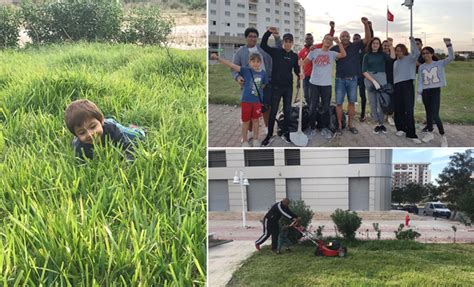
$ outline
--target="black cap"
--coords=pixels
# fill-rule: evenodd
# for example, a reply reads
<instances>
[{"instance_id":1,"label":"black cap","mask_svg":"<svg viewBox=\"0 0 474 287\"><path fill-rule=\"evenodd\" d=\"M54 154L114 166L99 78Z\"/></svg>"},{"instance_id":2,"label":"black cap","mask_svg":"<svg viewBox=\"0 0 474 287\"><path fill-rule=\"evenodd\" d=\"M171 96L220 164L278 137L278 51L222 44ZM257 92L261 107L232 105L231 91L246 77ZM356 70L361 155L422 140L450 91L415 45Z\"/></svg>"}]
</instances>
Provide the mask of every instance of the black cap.
<instances>
[{"instance_id":1,"label":"black cap","mask_svg":"<svg viewBox=\"0 0 474 287\"><path fill-rule=\"evenodd\" d=\"M287 33L283 35L283 40L290 39L288 40L294 41L293 35L291 33Z\"/></svg>"}]
</instances>

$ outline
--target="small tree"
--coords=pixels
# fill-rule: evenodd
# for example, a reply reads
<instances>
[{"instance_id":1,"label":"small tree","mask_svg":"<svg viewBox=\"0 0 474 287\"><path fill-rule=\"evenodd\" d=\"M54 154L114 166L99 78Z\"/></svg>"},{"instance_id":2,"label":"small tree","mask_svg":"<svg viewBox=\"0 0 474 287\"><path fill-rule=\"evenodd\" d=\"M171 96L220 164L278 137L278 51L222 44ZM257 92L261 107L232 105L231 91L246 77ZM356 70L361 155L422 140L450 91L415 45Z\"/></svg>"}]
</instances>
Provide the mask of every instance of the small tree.
<instances>
[{"instance_id":1,"label":"small tree","mask_svg":"<svg viewBox=\"0 0 474 287\"><path fill-rule=\"evenodd\" d=\"M408 183L405 187L404 195L407 202L413 204L420 202L426 195L427 191L423 185L414 183Z\"/></svg>"},{"instance_id":2,"label":"small tree","mask_svg":"<svg viewBox=\"0 0 474 287\"><path fill-rule=\"evenodd\" d=\"M336 209L336 210L332 215L331 213L331 217L336 226L338 231L342 234L344 238L351 240L355 239L356 232L361 225L362 220L355 211L350 211L348 210L344 211L340 209Z\"/></svg>"},{"instance_id":3,"label":"small tree","mask_svg":"<svg viewBox=\"0 0 474 287\"><path fill-rule=\"evenodd\" d=\"M290 203L289 207L291 211L297 215L301 219L300 224L306 228L310 225L314 213L309 206L304 203L304 201L300 200L295 201L290 199ZM293 229L289 229L288 234L288 239L294 243L300 238L301 238L301 234L297 231ZM282 217L279 222L280 228L284 225L288 225L292 222L285 217Z\"/></svg>"},{"instance_id":4,"label":"small tree","mask_svg":"<svg viewBox=\"0 0 474 287\"><path fill-rule=\"evenodd\" d=\"M145 45L161 45L166 43L168 35L170 34L174 25L173 21L162 17L160 9L157 7L149 7L147 8L138 8L131 10L125 18L125 28L121 37L121 41L127 43L137 43Z\"/></svg>"},{"instance_id":5,"label":"small tree","mask_svg":"<svg viewBox=\"0 0 474 287\"><path fill-rule=\"evenodd\" d=\"M436 186L431 183L429 183L424 186L426 190L426 197L427 201L439 201L442 195L442 189L441 189L437 186Z\"/></svg>"},{"instance_id":6,"label":"small tree","mask_svg":"<svg viewBox=\"0 0 474 287\"><path fill-rule=\"evenodd\" d=\"M17 47L18 43L19 35L20 19L17 11L10 7L1 5L0 8L0 49L11 47Z\"/></svg>"},{"instance_id":7,"label":"small tree","mask_svg":"<svg viewBox=\"0 0 474 287\"><path fill-rule=\"evenodd\" d=\"M380 240L381 238L381 230L379 226L379 223L373 223L373 227L376 232L377 236L377 239Z\"/></svg>"},{"instance_id":8,"label":"small tree","mask_svg":"<svg viewBox=\"0 0 474 287\"><path fill-rule=\"evenodd\" d=\"M404 226L404 224L400 224L398 230L394 232L398 240L414 240L419 237L421 236L421 234L411 229L405 230L403 230Z\"/></svg>"},{"instance_id":9,"label":"small tree","mask_svg":"<svg viewBox=\"0 0 474 287\"><path fill-rule=\"evenodd\" d=\"M397 202L399 205L405 202L406 202L405 196L406 197L404 193L406 191L402 188L398 187L392 191L392 200L393 202Z\"/></svg>"}]
</instances>

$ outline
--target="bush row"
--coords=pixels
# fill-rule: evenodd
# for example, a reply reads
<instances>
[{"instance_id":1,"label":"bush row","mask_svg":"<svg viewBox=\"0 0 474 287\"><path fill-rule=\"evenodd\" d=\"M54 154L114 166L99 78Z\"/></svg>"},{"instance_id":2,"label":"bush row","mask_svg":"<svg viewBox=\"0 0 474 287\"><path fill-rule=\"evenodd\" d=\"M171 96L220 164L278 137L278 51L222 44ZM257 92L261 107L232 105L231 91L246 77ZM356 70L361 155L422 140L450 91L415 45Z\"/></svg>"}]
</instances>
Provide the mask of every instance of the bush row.
<instances>
[{"instance_id":1,"label":"bush row","mask_svg":"<svg viewBox=\"0 0 474 287\"><path fill-rule=\"evenodd\" d=\"M125 13L121 1L61 0L56 2L47 2L41 3L23 2L20 8L15 9L7 6L0 6L0 48L11 47L17 47L20 29L24 28L34 44L41 44L82 41L97 42L130 43L148 45L160 45L165 44L173 26L173 21L162 16L159 8L155 6L135 8Z\"/></svg>"}]
</instances>

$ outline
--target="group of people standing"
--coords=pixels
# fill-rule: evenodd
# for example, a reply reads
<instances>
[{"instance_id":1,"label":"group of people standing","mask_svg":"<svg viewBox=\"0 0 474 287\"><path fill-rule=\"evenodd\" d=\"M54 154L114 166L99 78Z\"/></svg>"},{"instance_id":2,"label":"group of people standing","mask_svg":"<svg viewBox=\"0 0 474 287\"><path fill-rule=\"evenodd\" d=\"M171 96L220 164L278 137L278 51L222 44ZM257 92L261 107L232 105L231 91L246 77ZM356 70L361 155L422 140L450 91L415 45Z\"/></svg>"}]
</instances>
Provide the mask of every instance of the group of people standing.
<instances>
[{"instance_id":1,"label":"group of people standing","mask_svg":"<svg viewBox=\"0 0 474 287\"><path fill-rule=\"evenodd\" d=\"M361 100L360 122L366 121L365 110L367 98L371 109L371 117L377 123L373 130L373 134L388 133L384 124L386 116L381 107L380 90L390 85L393 89L391 96L391 106L393 110L393 118L397 136L405 136L417 144L433 140L433 122L437 125L443 147L448 146L442 123L439 115L440 103L440 88L446 85L444 66L455 58L450 39L444 39L449 55L445 60L437 61L432 47L420 47L421 40L410 37L410 53L404 44L398 44L394 47L391 37L384 41L374 35L371 22L364 16L361 20L364 27L365 36L362 40L359 34L355 34L351 43L349 31L341 31L340 38L334 37L335 25L331 20L329 33L325 35L322 43L315 45L313 35L309 33L305 35L305 46L297 55L293 50L294 41L293 34L285 33L281 40L277 29L270 26L263 36L260 45L256 44L260 33L254 28L247 28L245 32L246 44L237 50L232 62L220 58L215 54L211 55L211 59L218 60L231 68L233 77L242 87L241 105L242 135L242 146L268 146L272 141L277 112L281 101L283 101L284 121L282 127L282 140L291 144L289 129L293 89L293 73L296 77L298 89L302 79L304 96L310 110L310 135L316 135L316 122L323 138L330 138L334 136L329 128L333 78L331 69L336 62L335 84L337 127L334 134L339 137L343 132L343 104L347 96L348 131L353 134L359 134L354 124L358 87ZM416 134L414 114L415 88L414 82L418 70L418 86L416 91L422 99L426 113L426 125L423 129L424 136L421 141ZM263 141L259 142L259 119L263 116L267 134ZM269 46L268 41L271 35L275 40L275 46ZM248 134L249 130L253 131L252 142Z\"/></svg>"}]
</instances>

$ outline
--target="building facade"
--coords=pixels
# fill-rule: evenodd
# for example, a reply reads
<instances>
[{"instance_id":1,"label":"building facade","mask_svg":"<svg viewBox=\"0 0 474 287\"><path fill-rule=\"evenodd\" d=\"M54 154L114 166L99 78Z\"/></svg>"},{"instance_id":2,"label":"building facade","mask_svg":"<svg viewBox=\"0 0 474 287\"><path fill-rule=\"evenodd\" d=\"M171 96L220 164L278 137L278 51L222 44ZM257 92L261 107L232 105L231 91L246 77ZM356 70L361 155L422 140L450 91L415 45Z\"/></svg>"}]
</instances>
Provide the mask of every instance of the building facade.
<instances>
[{"instance_id":1,"label":"building facade","mask_svg":"<svg viewBox=\"0 0 474 287\"><path fill-rule=\"evenodd\" d=\"M415 183L424 185L431 182L431 176L430 163L397 163L393 165L393 173L392 184L393 188L400 188L405 187L409 183Z\"/></svg>"},{"instance_id":2,"label":"building facade","mask_svg":"<svg viewBox=\"0 0 474 287\"><path fill-rule=\"evenodd\" d=\"M208 0L209 51L219 51L221 55L226 58L231 59L235 50L239 47L245 44L244 32L246 28L253 27L258 30L261 38L268 27L273 26L278 28L281 36L285 33L291 33L294 35L295 51L299 51L304 46L305 24L305 11L301 4L296 1L290 0Z\"/></svg>"},{"instance_id":3,"label":"building facade","mask_svg":"<svg viewBox=\"0 0 474 287\"><path fill-rule=\"evenodd\" d=\"M391 197L392 151L377 149L370 150L324 149L315 150L303 149L258 149L254 150L232 149L223 150L211 149L209 153L208 183L208 197L209 211L242 211L242 196L246 211L266 211L274 203L286 197L296 200L301 199L315 211L331 212L338 208L363 211L378 211L390 209ZM235 174L239 175L241 170L250 185L243 186L243 193L240 184L235 184L233 180Z\"/></svg>"}]
</instances>

